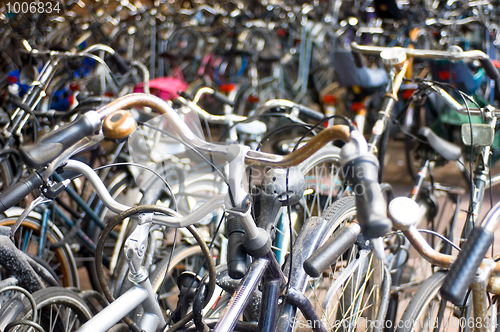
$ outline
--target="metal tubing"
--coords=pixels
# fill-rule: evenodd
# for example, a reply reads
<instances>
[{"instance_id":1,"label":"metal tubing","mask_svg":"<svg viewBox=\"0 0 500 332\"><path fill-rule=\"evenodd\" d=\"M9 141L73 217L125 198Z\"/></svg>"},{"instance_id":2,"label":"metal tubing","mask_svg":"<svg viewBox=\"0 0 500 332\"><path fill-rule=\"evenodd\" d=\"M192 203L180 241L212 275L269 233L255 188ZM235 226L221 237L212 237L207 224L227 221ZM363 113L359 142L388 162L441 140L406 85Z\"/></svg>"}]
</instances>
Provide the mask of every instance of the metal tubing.
<instances>
[{"instance_id":1,"label":"metal tubing","mask_svg":"<svg viewBox=\"0 0 500 332\"><path fill-rule=\"evenodd\" d=\"M162 114L167 118L169 124L176 133L185 141L193 147L204 153L211 155L217 155L226 156L228 147L225 145L221 145L207 142L194 135L187 125L167 102L153 95L141 94L136 93L127 95L117 99L96 111L101 119L116 111L137 106L149 107ZM256 151L248 151L245 158L246 165L288 167L297 165L331 141L337 139L348 141L350 136L349 127L341 125L336 125L324 130L310 140L306 145L295 151L285 156L281 156L273 154Z\"/></svg>"},{"instance_id":2,"label":"metal tubing","mask_svg":"<svg viewBox=\"0 0 500 332\"><path fill-rule=\"evenodd\" d=\"M478 50L458 52L442 51L428 50L408 48L402 48L405 53L409 56L419 58L439 59L458 60L479 60L489 58L484 52ZM377 55L381 52L388 49L393 49L390 47L370 46L360 45L355 42L351 42L351 49L358 52L365 54L370 54Z\"/></svg>"},{"instance_id":3,"label":"metal tubing","mask_svg":"<svg viewBox=\"0 0 500 332\"><path fill-rule=\"evenodd\" d=\"M140 322L139 327L140 325L141 330L146 331L156 331L158 327L159 323L158 317L156 315L148 313L144 313Z\"/></svg>"},{"instance_id":4,"label":"metal tubing","mask_svg":"<svg viewBox=\"0 0 500 332\"><path fill-rule=\"evenodd\" d=\"M212 198L193 212L188 215L183 217L178 213L172 210L172 217L162 216L155 215L154 219L156 223L162 224L171 227L184 227L195 223L203 217L212 212L217 208L224 205L225 195L219 195ZM65 169L77 171L83 174L92 185L100 198L109 209L116 213L120 213L130 209L131 207L122 204L113 199L97 174L87 165L81 162L74 160L68 160Z\"/></svg>"},{"instance_id":5,"label":"metal tubing","mask_svg":"<svg viewBox=\"0 0 500 332\"><path fill-rule=\"evenodd\" d=\"M65 190L71 198L77 202L77 203L100 228L102 229L106 226L100 218L87 204L71 187L66 187ZM56 173L54 174L53 175L55 180L60 182L64 180L62 176Z\"/></svg>"},{"instance_id":6,"label":"metal tubing","mask_svg":"<svg viewBox=\"0 0 500 332\"><path fill-rule=\"evenodd\" d=\"M279 263L278 263L277 259L275 255L272 251L269 251L266 255L265 257L269 260L269 266L267 271L265 272L269 275L274 279L279 279L282 285L285 285L287 281Z\"/></svg>"},{"instance_id":7,"label":"metal tubing","mask_svg":"<svg viewBox=\"0 0 500 332\"><path fill-rule=\"evenodd\" d=\"M197 105L196 103L183 98L184 97L177 97L178 100L195 112L201 117L206 120L210 123L219 124L226 124L231 121L236 122L240 122L247 121L248 117L234 114L222 115L214 115L209 113ZM201 88L198 92L195 98L197 98L200 91L205 92L209 89L213 94L213 89L207 88Z\"/></svg>"},{"instance_id":8,"label":"metal tubing","mask_svg":"<svg viewBox=\"0 0 500 332\"><path fill-rule=\"evenodd\" d=\"M327 332L327 330L308 298L301 292L292 287L289 287L286 300L290 303L298 308L302 313L307 321L313 323L312 330L318 332Z\"/></svg>"},{"instance_id":9,"label":"metal tubing","mask_svg":"<svg viewBox=\"0 0 500 332\"><path fill-rule=\"evenodd\" d=\"M147 313L154 314L158 319L159 324L162 326L166 324L163 314L159 305L156 299L156 294L152 287L151 283L149 278L143 282L136 286L147 291L149 295L142 303L143 310Z\"/></svg>"},{"instance_id":10,"label":"metal tubing","mask_svg":"<svg viewBox=\"0 0 500 332\"><path fill-rule=\"evenodd\" d=\"M92 318L79 328L76 332L105 332L118 322L130 312L143 302L144 300L148 298L148 293L145 289L135 286L122 295ZM152 330L147 332L153 332Z\"/></svg>"},{"instance_id":11,"label":"metal tubing","mask_svg":"<svg viewBox=\"0 0 500 332\"><path fill-rule=\"evenodd\" d=\"M260 258L254 261L249 268L247 273L240 283L240 284L229 304L227 310L216 326L214 327L213 332L229 332L233 330L237 322L239 317L243 312L260 280L269 263L268 259ZM96 331L88 331L92 332Z\"/></svg>"},{"instance_id":12,"label":"metal tubing","mask_svg":"<svg viewBox=\"0 0 500 332\"><path fill-rule=\"evenodd\" d=\"M488 306L488 298L487 291L489 280L492 274L492 269L494 265L490 264L479 270L477 272L475 276L471 287L472 289L474 316L477 320L478 316L482 319L481 324L474 324L475 330L477 332L486 332L490 329L487 323L483 320L487 318ZM489 263L493 263L491 259Z\"/></svg>"},{"instance_id":13,"label":"metal tubing","mask_svg":"<svg viewBox=\"0 0 500 332\"><path fill-rule=\"evenodd\" d=\"M432 264L446 268L450 268L451 264L455 261L456 257L451 255L442 254L431 247L418 231L415 226L410 226L409 229L401 231L408 239L412 245L422 257ZM500 217L500 203L499 201L483 220L483 227L491 231L490 229L496 227L497 224ZM493 268L493 273L500 274L500 262L497 262ZM480 268L483 269L490 263L486 262L482 262ZM484 223L487 222L487 227Z\"/></svg>"},{"instance_id":14,"label":"metal tubing","mask_svg":"<svg viewBox=\"0 0 500 332\"><path fill-rule=\"evenodd\" d=\"M425 259L431 263L445 268L449 268L456 257L449 255L442 254L433 249L422 236L418 231L415 226L410 226L407 230L403 230L403 233L408 239L412 245L419 253Z\"/></svg>"},{"instance_id":15,"label":"metal tubing","mask_svg":"<svg viewBox=\"0 0 500 332\"><path fill-rule=\"evenodd\" d=\"M259 332L270 332L274 331L274 329L276 318L276 312L278 305L279 292L281 283L279 279L266 279L264 283L263 297L262 301L261 312L259 319Z\"/></svg>"},{"instance_id":16,"label":"metal tubing","mask_svg":"<svg viewBox=\"0 0 500 332\"><path fill-rule=\"evenodd\" d=\"M495 230L497 226L500 219L500 202L497 202L494 206L488 213L483 220L481 224L482 227L493 233Z\"/></svg>"}]
</instances>

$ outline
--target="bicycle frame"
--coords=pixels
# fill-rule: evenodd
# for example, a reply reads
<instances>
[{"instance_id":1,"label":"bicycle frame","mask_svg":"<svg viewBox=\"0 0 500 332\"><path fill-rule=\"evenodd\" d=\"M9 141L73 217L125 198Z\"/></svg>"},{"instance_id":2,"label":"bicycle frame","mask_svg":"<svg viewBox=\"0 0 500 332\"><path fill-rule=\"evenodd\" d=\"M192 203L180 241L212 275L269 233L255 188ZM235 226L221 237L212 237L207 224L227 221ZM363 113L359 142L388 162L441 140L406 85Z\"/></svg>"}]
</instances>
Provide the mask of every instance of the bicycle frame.
<instances>
[{"instance_id":1,"label":"bicycle frame","mask_svg":"<svg viewBox=\"0 0 500 332\"><path fill-rule=\"evenodd\" d=\"M199 149L202 153L223 156L229 161L229 186L232 190L226 195L219 195L209 200L185 217L165 206L161 211L171 216L148 214L149 220L142 220L139 214L139 224L128 239L125 248L130 249L125 252L130 266L132 281L143 286L148 294L143 306L146 312L144 326L147 332L153 332L155 315L159 322L156 326L164 322L160 306L156 301L145 269L142 265L141 255L145 252L150 223L154 223L171 227L182 227L194 224L217 207L225 205L227 213L238 220L245 231L244 245L247 251L260 258L255 261L260 265L257 270L262 270L270 264L269 272L274 272L273 277L283 284L286 280L271 250L270 237L266 230L257 226L251 214L251 202L244 182L246 165L252 165L272 167L290 167L299 164L333 139L350 140L350 132L347 126L335 126L326 129L316 136L306 145L284 157L258 151L251 151L249 147L235 145L225 146L209 143L195 136L172 108L164 101L157 97L143 94L134 94L122 97L94 112L88 112L84 115L98 130L105 117L124 107L128 108L135 105L148 106L165 115L172 127L187 144ZM130 210L130 207L117 202L113 199L97 174L88 166L75 160L67 159L82 147L77 142L60 155L47 162L48 167L43 175L45 179L65 161L64 169L77 171L85 175L106 206L112 211L119 213ZM21 215L11 229L11 233L15 232L26 216L34 207L50 200L41 194ZM305 301L301 292L297 292L297 303L304 302L299 308L304 308L302 312L313 312L309 301ZM104 135L100 133L86 140L102 140ZM233 301L238 305L243 307L245 297ZM65 180L59 184L67 187L69 180ZM134 294L140 294L140 290L133 290ZM314 236L323 236L320 231ZM288 197L288 189L283 193ZM365 150L367 144L363 139ZM55 135L61 135L60 131ZM255 276L250 274L253 280Z\"/></svg>"},{"instance_id":2,"label":"bicycle frame","mask_svg":"<svg viewBox=\"0 0 500 332\"><path fill-rule=\"evenodd\" d=\"M254 260L232 299L227 312L215 327L213 331L229 331L237 324L238 318L245 308L249 301L251 296L265 272L264 283L265 287L263 304L261 321L267 331L272 331L276 320L277 303L280 287L286 285L286 279L272 251L270 250L262 257ZM126 256L132 271L142 271L142 281L131 279L136 285L121 296L78 330L80 332L88 332L105 331L118 322L127 314L141 303L144 307L145 313L139 326L147 332L154 332L159 324L164 323L159 305L155 299L155 294L147 277L147 273L141 265L138 258ZM316 314L311 304L300 291L294 291L293 287L289 289L287 299L304 313L305 318L315 322L314 325L318 327L317 331L325 331L319 318ZM141 246L147 247L147 236L152 220L152 215L150 222L139 221L139 225L129 237L125 245L125 253L132 249L135 255L139 250L135 249ZM240 153L238 158L230 162L230 171L238 172L244 162L244 153ZM241 175L230 181L234 193L245 189L238 179ZM79 162L72 161L67 165L69 169L85 171L86 167ZM208 204L210 209L220 206L219 202L211 200ZM242 215L236 211L232 211L237 217L246 219L250 215ZM245 199L246 195L235 194L235 200L239 197ZM156 320L155 316L159 318L160 323ZM269 222L275 218L268 218ZM229 214L232 210L227 210ZM317 232L316 236L322 232Z\"/></svg>"}]
</instances>

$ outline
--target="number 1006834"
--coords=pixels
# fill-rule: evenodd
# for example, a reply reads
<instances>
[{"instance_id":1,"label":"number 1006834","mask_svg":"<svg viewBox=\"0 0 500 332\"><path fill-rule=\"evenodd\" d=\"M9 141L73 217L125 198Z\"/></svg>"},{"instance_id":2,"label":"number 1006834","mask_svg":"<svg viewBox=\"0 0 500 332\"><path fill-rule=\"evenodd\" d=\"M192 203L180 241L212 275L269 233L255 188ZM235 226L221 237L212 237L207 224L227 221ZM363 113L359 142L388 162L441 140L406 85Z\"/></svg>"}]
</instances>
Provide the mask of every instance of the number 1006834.
<instances>
[{"instance_id":1,"label":"number 1006834","mask_svg":"<svg viewBox=\"0 0 500 332\"><path fill-rule=\"evenodd\" d=\"M33 1L11 1L6 3L7 13L18 14L59 14L61 10L61 6L59 2L51 1L45 1L35 0Z\"/></svg>"}]
</instances>

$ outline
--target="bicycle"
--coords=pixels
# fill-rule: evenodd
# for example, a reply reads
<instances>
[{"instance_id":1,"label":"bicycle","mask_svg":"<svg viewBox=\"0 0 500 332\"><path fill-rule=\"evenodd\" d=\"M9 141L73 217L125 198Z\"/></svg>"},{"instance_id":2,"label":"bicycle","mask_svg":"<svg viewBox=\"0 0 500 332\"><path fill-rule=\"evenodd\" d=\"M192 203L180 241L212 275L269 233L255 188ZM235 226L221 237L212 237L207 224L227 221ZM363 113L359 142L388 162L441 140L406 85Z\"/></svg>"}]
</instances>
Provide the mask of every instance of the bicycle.
<instances>
[{"instance_id":1,"label":"bicycle","mask_svg":"<svg viewBox=\"0 0 500 332\"><path fill-rule=\"evenodd\" d=\"M186 217L181 217L170 209L163 207L138 207L131 210L115 201L111 198L94 172L89 167L69 159L63 168L75 170L84 174L94 186L105 204L111 209L117 212L127 211L108 225L107 232L111 229L114 223L121 222L121 218L141 210L154 210L167 212L175 217L149 216L160 221L164 225L177 227L191 224L202 215L219 205L228 197L226 204L245 209L241 211L232 209L226 210L241 223L246 234L243 242L246 248L259 258L252 263L249 272L242 281L242 286L247 283L254 288L263 272L268 267L275 273L273 293L279 290L279 284L285 281L283 273L277 264L275 256L269 251L269 236L265 230L256 226L247 211L249 207L245 188L241 186L241 169L243 162L256 165L277 165L290 166L303 160L327 141L340 136L347 141L347 132L341 127L333 127L322 132L302 148L285 157L243 149L234 145L227 147L206 143L192 134L167 103L153 96L137 94L122 97L95 112L88 112L71 125L46 135L38 142L30 146L24 146L21 150L26 162L34 168L49 163L57 158L59 151L50 155L40 153L38 149L46 144L61 141L64 148L69 148L82 137L93 134L100 126L100 119L109 116L106 120L111 121L116 110L138 105L147 106L165 113L172 127L188 142L202 151L219 155L229 153L232 157L229 167L231 176L229 182L235 204L231 203L231 198L225 195L215 197ZM141 257L140 249L147 239L149 221L138 226L125 245L132 250L129 262L135 281L145 281L133 287L94 318L89 325L84 325L81 330L92 329L105 330L121 319L117 313L125 314L145 300L145 312L143 322L149 326L141 325L148 330L155 330L159 322L164 322L162 313L158 306L140 263ZM384 214L384 205L373 206L358 196L359 203L368 205L370 210L374 212L370 217L377 225L361 223L362 227L372 233L372 237L380 236L388 230L389 223ZM40 176L36 175L22 183L3 193L0 200L4 205L15 204L15 199L43 183ZM219 321L217 328L225 330L224 326L236 324L237 312L244 307L251 294L248 288L243 297L236 297L230 306L234 308ZM367 146L362 137L354 131L349 146L355 151L360 147L361 151L367 151ZM305 303L292 302L284 305L291 309L297 305L310 318L314 316ZM367 188L376 192L379 185L375 179L360 183L369 184ZM369 156L364 156L360 160L373 169L376 164ZM346 156L351 156L350 165L356 165L357 156L353 157L352 151L346 150ZM289 299L300 298L300 292L289 291ZM189 315L176 324L182 325L193 317ZM63 182L56 184L56 189L65 186ZM51 163L48 171L57 166ZM310 223L310 233L314 227L314 223ZM156 315L158 319L153 319L149 314ZM120 121L126 116L121 112ZM322 233L318 232L316 237L322 237ZM273 300L270 306L277 305ZM242 207L239 202L245 202ZM360 215L357 220L363 220ZM243 292L244 287L237 292Z\"/></svg>"}]
</instances>

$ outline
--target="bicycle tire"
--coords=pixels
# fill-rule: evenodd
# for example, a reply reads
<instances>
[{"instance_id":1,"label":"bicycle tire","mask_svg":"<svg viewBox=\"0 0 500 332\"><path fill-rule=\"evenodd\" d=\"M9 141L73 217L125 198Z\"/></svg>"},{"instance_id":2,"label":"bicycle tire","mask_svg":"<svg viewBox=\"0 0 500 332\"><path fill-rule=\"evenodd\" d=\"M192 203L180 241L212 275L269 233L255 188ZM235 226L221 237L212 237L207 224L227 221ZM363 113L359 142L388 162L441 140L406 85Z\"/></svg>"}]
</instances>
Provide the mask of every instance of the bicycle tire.
<instances>
[{"instance_id":1,"label":"bicycle tire","mask_svg":"<svg viewBox=\"0 0 500 332\"><path fill-rule=\"evenodd\" d=\"M294 221L292 219L293 237L297 238L301 228L309 217L322 215L327 207L344 194L341 178L340 149L334 146L325 146L305 161L298 166L305 178L306 184L306 191L304 196L296 206L291 208L297 213ZM273 245L278 248L278 262L283 263L284 257L288 254L290 247L290 240L289 223L283 222L276 229L279 234L276 239ZM285 214L284 221L288 218ZM290 214L294 219L294 213Z\"/></svg>"},{"instance_id":2,"label":"bicycle tire","mask_svg":"<svg viewBox=\"0 0 500 332\"><path fill-rule=\"evenodd\" d=\"M362 314L368 320L375 319L380 298L380 291L379 287L384 273L381 264L371 252L360 263L344 284L337 288L337 294L330 290L337 276L335 274L343 265L347 266L357 254L357 244L347 250L332 267L329 271L325 271L319 278L311 278L303 271L302 262L309 257L311 253L330 238L346 221L354 219L356 210L355 199L352 195L340 199L333 203L325 212L322 218L317 218L305 225L308 229L297 238L294 248L295 257L292 265L293 271L291 275L290 286L310 297L314 297L310 301L321 319L328 324L330 329L339 330L345 324L343 320L339 321L339 317L345 318L348 313L352 311L348 318L352 318L349 323L352 330L356 328ZM286 303L281 306L277 325L279 330L288 331L293 331L304 328L309 329L298 312L296 307ZM371 302L372 306L361 308L357 305ZM289 271L289 261L283 269L286 276ZM362 283L350 284L354 280L358 280L365 279ZM322 293L318 294L319 287L327 287L321 290ZM352 309L352 304L356 304L357 308ZM320 235L311 236L313 232ZM326 304L325 297L330 299ZM363 296L368 293L367 299ZM349 303L349 308L344 307ZM338 318L334 321L332 317Z\"/></svg>"},{"instance_id":3,"label":"bicycle tire","mask_svg":"<svg viewBox=\"0 0 500 332\"><path fill-rule=\"evenodd\" d=\"M435 273L421 285L406 308L400 320L397 325L396 332L411 332L416 330L416 327L422 323L420 319L423 312L428 306L432 304L433 300L446 303L446 300L441 300L439 293L439 290L444 282L447 272L441 271ZM432 330L433 326L431 326Z\"/></svg>"},{"instance_id":4,"label":"bicycle tire","mask_svg":"<svg viewBox=\"0 0 500 332\"><path fill-rule=\"evenodd\" d=\"M92 314L85 301L72 291L68 289L60 287L49 287L35 292L32 294L39 312L38 323L44 328L46 332L68 332L76 330L87 321L92 318ZM23 300L25 311L19 315L16 320L30 320L32 315L32 310L31 306L27 300ZM28 330L21 325L9 330L19 332ZM69 323L71 326L64 326ZM55 317L51 314L55 313ZM62 320L57 320L59 318Z\"/></svg>"},{"instance_id":5,"label":"bicycle tire","mask_svg":"<svg viewBox=\"0 0 500 332\"><path fill-rule=\"evenodd\" d=\"M56 273L60 284L65 287L79 287L79 278L75 258L69 245L66 244L58 248L50 249L48 245L45 246L44 259ZM20 240L24 238L21 234L26 231L30 232L25 234L29 235L30 242L24 244L27 252L38 255L38 246L41 228L41 216L37 213L31 213L23 222L16 233L15 243L18 248L22 247ZM47 231L47 243L59 243L64 237L62 233L57 226L48 220ZM23 209L10 209L10 210L4 214L0 220L0 226L11 226L17 221L17 217L21 214Z\"/></svg>"}]
</instances>

